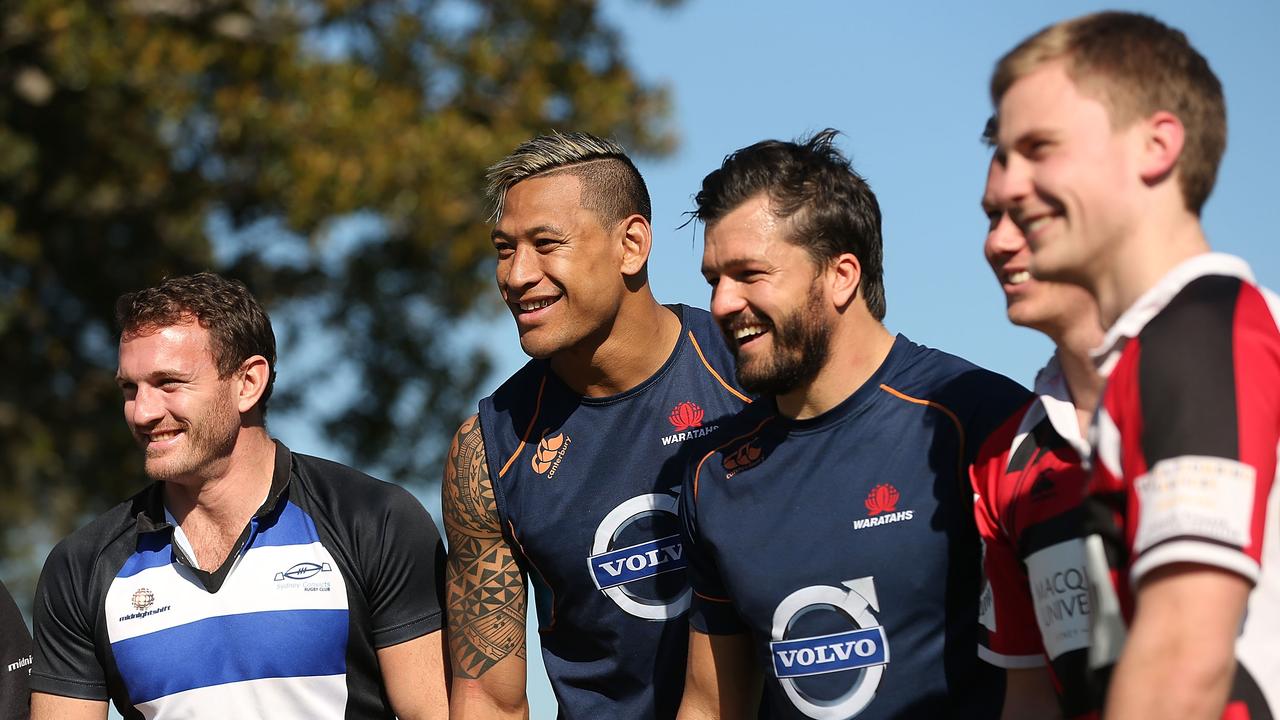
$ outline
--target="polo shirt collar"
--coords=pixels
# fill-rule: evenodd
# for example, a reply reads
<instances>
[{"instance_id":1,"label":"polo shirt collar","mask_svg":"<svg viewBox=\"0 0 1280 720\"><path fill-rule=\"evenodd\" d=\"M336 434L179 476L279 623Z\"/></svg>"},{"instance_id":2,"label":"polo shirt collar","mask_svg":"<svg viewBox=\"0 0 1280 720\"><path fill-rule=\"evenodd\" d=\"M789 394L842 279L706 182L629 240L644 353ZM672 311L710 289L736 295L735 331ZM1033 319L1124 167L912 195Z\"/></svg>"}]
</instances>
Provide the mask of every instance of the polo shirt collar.
<instances>
[{"instance_id":1,"label":"polo shirt collar","mask_svg":"<svg viewBox=\"0 0 1280 720\"><path fill-rule=\"evenodd\" d=\"M1255 281L1248 265L1242 258L1222 253L1204 253L1192 257L1177 265L1137 299L1116 321L1107 331L1100 346L1090 353L1104 378L1108 376L1114 367L1127 341L1138 336L1148 322L1164 309L1179 292L1194 280L1207 276L1221 276L1236 277L1251 283Z\"/></svg>"}]
</instances>

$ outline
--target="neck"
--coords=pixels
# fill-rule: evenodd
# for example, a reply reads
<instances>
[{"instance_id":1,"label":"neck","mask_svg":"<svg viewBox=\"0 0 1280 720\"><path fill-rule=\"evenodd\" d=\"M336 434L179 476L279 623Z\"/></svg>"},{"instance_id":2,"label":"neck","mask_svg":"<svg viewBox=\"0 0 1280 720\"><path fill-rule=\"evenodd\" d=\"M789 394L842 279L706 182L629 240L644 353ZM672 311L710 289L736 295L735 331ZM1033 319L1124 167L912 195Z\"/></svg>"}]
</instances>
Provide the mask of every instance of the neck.
<instances>
[{"instance_id":1,"label":"neck","mask_svg":"<svg viewBox=\"0 0 1280 720\"><path fill-rule=\"evenodd\" d=\"M883 363L893 346L894 338L883 325L864 311L853 317L841 318L833 328L829 358L813 380L792 392L777 396L776 401L780 413L789 418L803 420L823 414L845 400L861 387Z\"/></svg>"},{"instance_id":2,"label":"neck","mask_svg":"<svg viewBox=\"0 0 1280 720\"><path fill-rule=\"evenodd\" d=\"M1176 213L1165 213L1163 221L1147 221L1114 244L1114 251L1091 276L1088 287L1097 299L1103 327L1109 327L1148 290L1154 286L1171 270L1185 260L1210 250L1198 218L1184 209ZM1153 217L1162 217L1159 213L1152 212Z\"/></svg>"},{"instance_id":3,"label":"neck","mask_svg":"<svg viewBox=\"0 0 1280 720\"><path fill-rule=\"evenodd\" d=\"M589 397L602 397L625 392L652 376L667 360L679 339L681 323L674 313L658 304L646 285L642 290L628 296L613 321L602 330L603 337L588 339L584 345L558 353L551 358L551 368L562 381L577 393Z\"/></svg>"},{"instance_id":4,"label":"neck","mask_svg":"<svg viewBox=\"0 0 1280 720\"><path fill-rule=\"evenodd\" d=\"M265 429L259 425L240 429L230 455L210 469L211 473L195 483L164 482L165 506L184 527L187 517L195 517L201 522L229 528L241 529L258 508L270 489L275 465L275 446Z\"/></svg>"},{"instance_id":5,"label":"neck","mask_svg":"<svg viewBox=\"0 0 1280 720\"><path fill-rule=\"evenodd\" d=\"M1083 437L1087 436L1088 428L1104 387L1104 380L1098 372L1090 354L1101 342L1103 334L1095 317L1091 313L1089 318L1084 318L1059 332L1047 332L1056 345L1055 354L1062 369L1064 379L1073 404L1076 409L1077 419Z\"/></svg>"}]
</instances>

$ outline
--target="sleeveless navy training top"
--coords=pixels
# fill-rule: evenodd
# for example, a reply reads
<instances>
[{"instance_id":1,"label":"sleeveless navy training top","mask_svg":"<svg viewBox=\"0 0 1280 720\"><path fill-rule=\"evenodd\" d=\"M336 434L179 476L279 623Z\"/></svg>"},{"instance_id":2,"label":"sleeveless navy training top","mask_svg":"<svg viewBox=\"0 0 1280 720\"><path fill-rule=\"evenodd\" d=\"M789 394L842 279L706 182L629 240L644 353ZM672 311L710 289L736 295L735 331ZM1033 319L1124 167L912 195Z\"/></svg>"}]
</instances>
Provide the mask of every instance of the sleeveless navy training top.
<instances>
[{"instance_id":1,"label":"sleeveless navy training top","mask_svg":"<svg viewBox=\"0 0 1280 720\"><path fill-rule=\"evenodd\" d=\"M620 720L675 716L683 689L688 639L686 613L691 599L676 514L687 444L691 447L750 401L732 383L734 363L720 331L706 311L673 304L682 326L679 341L658 372L628 391L609 397L583 397L567 387L544 360L532 360L480 404L479 416L502 529L517 561L533 581L544 661L560 707L560 717Z\"/></svg>"}]
</instances>

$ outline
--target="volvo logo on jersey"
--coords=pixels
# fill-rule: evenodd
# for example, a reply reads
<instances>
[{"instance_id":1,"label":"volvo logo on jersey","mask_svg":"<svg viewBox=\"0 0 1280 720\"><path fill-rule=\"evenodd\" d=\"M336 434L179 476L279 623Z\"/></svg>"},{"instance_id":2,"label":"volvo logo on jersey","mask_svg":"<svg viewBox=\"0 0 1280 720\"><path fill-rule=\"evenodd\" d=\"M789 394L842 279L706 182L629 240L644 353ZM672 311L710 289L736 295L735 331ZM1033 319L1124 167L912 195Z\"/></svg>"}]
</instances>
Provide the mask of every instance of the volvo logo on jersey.
<instances>
[{"instance_id":1,"label":"volvo logo on jersey","mask_svg":"<svg viewBox=\"0 0 1280 720\"><path fill-rule=\"evenodd\" d=\"M774 613L770 649L774 673L792 704L805 715L816 720L850 719L865 709L873 700L890 657L889 645L883 628L872 612L880 612L872 576L845 581L841 587L820 585L803 588L790 594L779 604Z\"/></svg>"},{"instance_id":2,"label":"volvo logo on jersey","mask_svg":"<svg viewBox=\"0 0 1280 720\"><path fill-rule=\"evenodd\" d=\"M596 587L628 614L648 620L661 621L677 617L687 610L691 598L685 572L686 562L678 529L676 510L677 495L655 493L630 498L609 512L597 528L587 568Z\"/></svg>"}]
</instances>

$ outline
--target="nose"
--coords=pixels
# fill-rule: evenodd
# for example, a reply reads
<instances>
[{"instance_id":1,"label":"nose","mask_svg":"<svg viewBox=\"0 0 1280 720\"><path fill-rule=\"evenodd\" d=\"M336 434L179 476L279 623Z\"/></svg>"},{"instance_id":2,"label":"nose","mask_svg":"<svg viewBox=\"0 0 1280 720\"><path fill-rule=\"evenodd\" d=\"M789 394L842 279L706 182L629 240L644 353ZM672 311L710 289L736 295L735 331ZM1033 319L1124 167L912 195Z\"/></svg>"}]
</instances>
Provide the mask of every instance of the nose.
<instances>
[{"instance_id":1,"label":"nose","mask_svg":"<svg viewBox=\"0 0 1280 720\"><path fill-rule=\"evenodd\" d=\"M1005 159L996 183L996 198L1003 207L1015 207L1022 200L1031 194L1032 190L1030 162L1018 153L1010 152Z\"/></svg>"},{"instance_id":2,"label":"nose","mask_svg":"<svg viewBox=\"0 0 1280 720\"><path fill-rule=\"evenodd\" d=\"M984 247L985 253L989 260L1002 256L1014 255L1026 247L1026 240L1020 229L1013 221L1008 212L1001 212L993 227L991 227L987 235Z\"/></svg>"},{"instance_id":3,"label":"nose","mask_svg":"<svg viewBox=\"0 0 1280 720\"><path fill-rule=\"evenodd\" d=\"M747 304L738 284L726 277L720 277L712 287L711 291L710 312L717 321L723 321L744 310Z\"/></svg>"},{"instance_id":4,"label":"nose","mask_svg":"<svg viewBox=\"0 0 1280 720\"><path fill-rule=\"evenodd\" d=\"M516 245L513 253L506 261L499 263L499 280L506 288L519 291L534 287L540 280L542 275L539 262L538 254L534 248L526 244L521 243Z\"/></svg>"},{"instance_id":5,"label":"nose","mask_svg":"<svg viewBox=\"0 0 1280 720\"><path fill-rule=\"evenodd\" d=\"M126 392L124 407L126 419L133 428L144 428L156 424L164 415L163 404L160 398L160 390L140 384L137 388Z\"/></svg>"}]
</instances>

